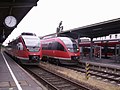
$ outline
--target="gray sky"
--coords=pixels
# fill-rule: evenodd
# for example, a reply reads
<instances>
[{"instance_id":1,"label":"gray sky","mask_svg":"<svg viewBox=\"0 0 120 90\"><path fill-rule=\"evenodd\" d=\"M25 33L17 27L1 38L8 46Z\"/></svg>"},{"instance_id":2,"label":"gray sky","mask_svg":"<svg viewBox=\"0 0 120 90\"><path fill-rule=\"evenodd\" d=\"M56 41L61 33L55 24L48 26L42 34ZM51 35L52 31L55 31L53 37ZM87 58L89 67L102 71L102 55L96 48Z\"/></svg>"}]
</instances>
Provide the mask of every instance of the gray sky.
<instances>
[{"instance_id":1,"label":"gray sky","mask_svg":"<svg viewBox=\"0 0 120 90\"><path fill-rule=\"evenodd\" d=\"M113 19L120 18L120 0L39 0L38 3L38 5L32 9L31 10L24 18L17 27L12 33L6 40L4 43L5 44L9 42L7 41L14 39L19 36L22 32L32 32L38 35L38 36L42 36L57 32L56 31L56 29L60 21L63 21L64 31L67 30L74 28L80 27L92 24L109 20Z\"/></svg>"}]
</instances>

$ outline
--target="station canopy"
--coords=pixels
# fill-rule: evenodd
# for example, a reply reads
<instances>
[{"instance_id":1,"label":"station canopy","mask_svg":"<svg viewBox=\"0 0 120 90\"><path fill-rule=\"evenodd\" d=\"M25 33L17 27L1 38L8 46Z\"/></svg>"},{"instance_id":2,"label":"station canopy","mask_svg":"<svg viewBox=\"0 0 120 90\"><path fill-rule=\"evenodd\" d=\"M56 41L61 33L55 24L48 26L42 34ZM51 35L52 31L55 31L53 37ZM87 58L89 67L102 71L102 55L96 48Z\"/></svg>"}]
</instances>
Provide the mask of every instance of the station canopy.
<instances>
[{"instance_id":1,"label":"station canopy","mask_svg":"<svg viewBox=\"0 0 120 90\"><path fill-rule=\"evenodd\" d=\"M111 20L98 23L86 26L76 28L65 31L59 33L58 36L66 36L76 39L83 37L94 38L100 37L107 36L111 34L116 34L120 33L120 18L115 19Z\"/></svg>"},{"instance_id":2,"label":"station canopy","mask_svg":"<svg viewBox=\"0 0 120 90\"><path fill-rule=\"evenodd\" d=\"M38 0L0 0L0 43L3 43L9 35L10 33L11 35L11 33L17 26L20 22L26 15L33 7L33 6L37 6L37 4ZM14 16L16 18L17 22L16 26L14 27L6 27L4 23L5 19L7 16Z\"/></svg>"}]
</instances>

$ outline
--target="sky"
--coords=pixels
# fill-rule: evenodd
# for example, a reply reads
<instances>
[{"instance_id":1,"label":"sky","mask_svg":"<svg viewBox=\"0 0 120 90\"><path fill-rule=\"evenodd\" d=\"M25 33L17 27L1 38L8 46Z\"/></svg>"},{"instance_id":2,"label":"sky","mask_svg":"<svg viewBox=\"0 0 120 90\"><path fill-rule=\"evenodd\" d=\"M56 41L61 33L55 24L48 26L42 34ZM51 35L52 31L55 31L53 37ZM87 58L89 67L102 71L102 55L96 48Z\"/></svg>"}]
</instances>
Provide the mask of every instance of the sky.
<instances>
[{"instance_id":1,"label":"sky","mask_svg":"<svg viewBox=\"0 0 120 90\"><path fill-rule=\"evenodd\" d=\"M62 25L64 26L63 31L75 28L84 26L101 22L118 18L120 18L120 4L119 6L120 0L39 0L37 4L37 6L33 7L18 25L14 30L8 37L3 44L6 45L8 42L17 37L23 32L30 32L34 33L38 36L42 36L50 34L55 33L60 21L63 21Z\"/></svg>"}]
</instances>

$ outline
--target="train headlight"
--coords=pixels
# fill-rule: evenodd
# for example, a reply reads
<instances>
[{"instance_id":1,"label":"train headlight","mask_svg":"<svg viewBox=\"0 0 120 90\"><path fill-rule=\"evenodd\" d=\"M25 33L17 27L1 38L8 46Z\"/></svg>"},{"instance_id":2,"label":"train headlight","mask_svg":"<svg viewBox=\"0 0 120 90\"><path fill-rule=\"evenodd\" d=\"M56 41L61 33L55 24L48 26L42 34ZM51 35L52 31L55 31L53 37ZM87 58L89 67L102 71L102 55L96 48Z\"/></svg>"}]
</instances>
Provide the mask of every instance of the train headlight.
<instances>
[{"instance_id":1,"label":"train headlight","mask_svg":"<svg viewBox=\"0 0 120 90\"><path fill-rule=\"evenodd\" d=\"M71 50L69 49L68 49L69 51Z\"/></svg>"},{"instance_id":2,"label":"train headlight","mask_svg":"<svg viewBox=\"0 0 120 90\"><path fill-rule=\"evenodd\" d=\"M27 48L28 51L33 52L38 52L40 48Z\"/></svg>"},{"instance_id":3,"label":"train headlight","mask_svg":"<svg viewBox=\"0 0 120 90\"><path fill-rule=\"evenodd\" d=\"M40 58L38 56L34 56L33 55L32 60L38 60Z\"/></svg>"},{"instance_id":4,"label":"train headlight","mask_svg":"<svg viewBox=\"0 0 120 90\"><path fill-rule=\"evenodd\" d=\"M78 47L77 50L78 51L79 51Z\"/></svg>"},{"instance_id":5,"label":"train headlight","mask_svg":"<svg viewBox=\"0 0 120 90\"><path fill-rule=\"evenodd\" d=\"M26 49L29 51L29 48Z\"/></svg>"}]
</instances>

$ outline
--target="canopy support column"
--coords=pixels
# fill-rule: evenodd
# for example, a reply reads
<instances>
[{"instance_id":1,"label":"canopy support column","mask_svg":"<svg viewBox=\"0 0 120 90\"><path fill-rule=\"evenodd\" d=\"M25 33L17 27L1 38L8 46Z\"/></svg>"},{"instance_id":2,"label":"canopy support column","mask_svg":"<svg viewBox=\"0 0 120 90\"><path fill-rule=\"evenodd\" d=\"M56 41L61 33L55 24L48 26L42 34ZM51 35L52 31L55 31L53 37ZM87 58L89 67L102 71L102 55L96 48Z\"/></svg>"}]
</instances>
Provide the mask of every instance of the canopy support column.
<instances>
[{"instance_id":1,"label":"canopy support column","mask_svg":"<svg viewBox=\"0 0 120 90\"><path fill-rule=\"evenodd\" d=\"M79 46L80 41L81 43L80 36L79 34L78 36L78 40L77 38L78 46Z\"/></svg>"},{"instance_id":2,"label":"canopy support column","mask_svg":"<svg viewBox=\"0 0 120 90\"><path fill-rule=\"evenodd\" d=\"M90 48L90 60L92 60L93 54L93 38L89 38L91 39Z\"/></svg>"}]
</instances>

